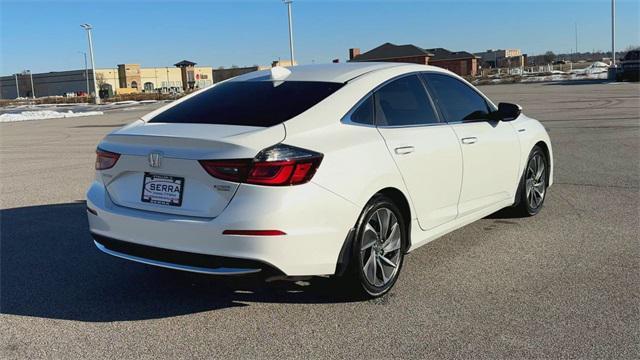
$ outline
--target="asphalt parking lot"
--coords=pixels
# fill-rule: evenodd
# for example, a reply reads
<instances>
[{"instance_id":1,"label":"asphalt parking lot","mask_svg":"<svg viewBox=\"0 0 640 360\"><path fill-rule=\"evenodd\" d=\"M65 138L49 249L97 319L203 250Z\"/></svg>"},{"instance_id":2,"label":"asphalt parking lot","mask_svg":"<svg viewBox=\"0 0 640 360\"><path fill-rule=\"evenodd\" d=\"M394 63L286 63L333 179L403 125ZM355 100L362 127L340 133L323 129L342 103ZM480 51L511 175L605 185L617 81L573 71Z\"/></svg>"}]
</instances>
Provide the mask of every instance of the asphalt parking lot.
<instances>
[{"instance_id":1,"label":"asphalt parking lot","mask_svg":"<svg viewBox=\"0 0 640 360\"><path fill-rule=\"evenodd\" d=\"M261 276L222 278L177 272L129 262L104 255L95 249L87 230L83 193L93 177L94 148L104 134L153 109L155 104L107 112L102 116L0 124L1 214L0 279L0 358L99 358L389 358L640 358L640 85L576 82L563 84L528 84L487 86L480 88L495 101L517 102L523 106L525 113L542 121L550 133L555 154L555 184L549 191L544 210L536 217L523 219L494 215L442 237L410 254L395 289L383 299L359 302L343 297L331 281L320 277L296 283L278 281L267 283Z\"/></svg>"}]
</instances>

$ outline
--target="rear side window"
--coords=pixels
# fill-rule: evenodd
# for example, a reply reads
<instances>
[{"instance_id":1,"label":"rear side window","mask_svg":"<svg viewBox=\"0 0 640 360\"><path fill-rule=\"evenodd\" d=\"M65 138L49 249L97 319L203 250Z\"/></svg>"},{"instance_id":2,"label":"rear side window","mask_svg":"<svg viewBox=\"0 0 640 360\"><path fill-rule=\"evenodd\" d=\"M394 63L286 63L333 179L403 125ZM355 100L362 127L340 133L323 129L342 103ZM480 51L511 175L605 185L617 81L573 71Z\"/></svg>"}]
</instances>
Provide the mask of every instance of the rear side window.
<instances>
[{"instance_id":1,"label":"rear side window","mask_svg":"<svg viewBox=\"0 0 640 360\"><path fill-rule=\"evenodd\" d=\"M358 107L351 113L350 117L350 121L356 123L370 125L374 125L374 107L373 96L369 95L366 99L362 101Z\"/></svg>"},{"instance_id":2,"label":"rear side window","mask_svg":"<svg viewBox=\"0 0 640 360\"><path fill-rule=\"evenodd\" d=\"M433 74L423 74L423 75L434 96L434 100L438 105L445 118L449 122L487 120L489 117L489 109L485 99L469 86L457 79L447 75Z\"/></svg>"},{"instance_id":3,"label":"rear side window","mask_svg":"<svg viewBox=\"0 0 640 360\"><path fill-rule=\"evenodd\" d=\"M279 124L296 116L317 104L344 85L340 83L299 81L272 82L268 81L230 81L215 86L153 117L149 122L154 123L185 123L218 124L267 127Z\"/></svg>"},{"instance_id":4,"label":"rear side window","mask_svg":"<svg viewBox=\"0 0 640 360\"><path fill-rule=\"evenodd\" d=\"M376 125L381 126L396 126L419 125L437 123L438 119L425 90L424 86L418 76L414 75L410 75L393 81L380 88L375 94L375 103Z\"/></svg>"}]
</instances>

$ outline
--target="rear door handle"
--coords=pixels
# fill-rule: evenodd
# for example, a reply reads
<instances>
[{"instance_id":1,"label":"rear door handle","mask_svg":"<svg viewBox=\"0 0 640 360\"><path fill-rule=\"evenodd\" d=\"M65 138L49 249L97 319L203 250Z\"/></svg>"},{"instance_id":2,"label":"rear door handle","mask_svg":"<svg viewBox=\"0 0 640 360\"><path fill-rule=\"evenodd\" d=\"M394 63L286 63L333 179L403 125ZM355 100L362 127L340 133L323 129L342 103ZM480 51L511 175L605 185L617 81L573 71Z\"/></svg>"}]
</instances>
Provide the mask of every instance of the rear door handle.
<instances>
[{"instance_id":1,"label":"rear door handle","mask_svg":"<svg viewBox=\"0 0 640 360\"><path fill-rule=\"evenodd\" d=\"M461 141L464 144L473 144L477 142L477 137L464 137L466 138L462 138Z\"/></svg>"},{"instance_id":2,"label":"rear door handle","mask_svg":"<svg viewBox=\"0 0 640 360\"><path fill-rule=\"evenodd\" d=\"M399 155L404 155L412 153L416 149L412 146L401 146L403 147L398 147L394 149L395 153Z\"/></svg>"}]
</instances>

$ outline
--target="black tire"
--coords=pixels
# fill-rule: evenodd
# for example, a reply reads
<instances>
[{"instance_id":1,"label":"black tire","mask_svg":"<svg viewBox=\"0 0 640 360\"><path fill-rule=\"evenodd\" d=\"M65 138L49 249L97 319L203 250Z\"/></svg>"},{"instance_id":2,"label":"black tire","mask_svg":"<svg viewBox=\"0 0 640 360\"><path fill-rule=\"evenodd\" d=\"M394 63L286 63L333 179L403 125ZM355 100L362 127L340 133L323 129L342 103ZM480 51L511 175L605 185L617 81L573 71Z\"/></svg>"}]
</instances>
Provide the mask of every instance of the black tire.
<instances>
[{"instance_id":1,"label":"black tire","mask_svg":"<svg viewBox=\"0 0 640 360\"><path fill-rule=\"evenodd\" d=\"M342 278L342 282L359 297L372 298L382 296L388 292L395 284L401 271L407 244L407 228L401 212L397 206L388 198L382 195L376 195L369 202L363 210L356 224L356 231L351 246L351 255L347 271ZM386 241L378 234L384 230L376 227L378 216L382 215L384 220L384 214L388 212L394 216L389 218ZM372 243L372 229L377 230L377 241L366 250L361 249ZM392 234L391 222L395 219L399 236L399 246L397 242L397 234ZM373 276L378 282L369 280ZM385 249L395 249L389 251L385 253ZM392 263L396 263L396 267L391 267ZM372 271L366 272L365 267ZM389 262L380 258L385 257Z\"/></svg>"},{"instance_id":2,"label":"black tire","mask_svg":"<svg viewBox=\"0 0 640 360\"><path fill-rule=\"evenodd\" d=\"M516 203L513 208L516 213L523 216L533 216L540 212L547 194L549 165L547 157L542 148L536 145L531 151L526 164L518 189ZM541 168L542 174L536 171Z\"/></svg>"}]
</instances>

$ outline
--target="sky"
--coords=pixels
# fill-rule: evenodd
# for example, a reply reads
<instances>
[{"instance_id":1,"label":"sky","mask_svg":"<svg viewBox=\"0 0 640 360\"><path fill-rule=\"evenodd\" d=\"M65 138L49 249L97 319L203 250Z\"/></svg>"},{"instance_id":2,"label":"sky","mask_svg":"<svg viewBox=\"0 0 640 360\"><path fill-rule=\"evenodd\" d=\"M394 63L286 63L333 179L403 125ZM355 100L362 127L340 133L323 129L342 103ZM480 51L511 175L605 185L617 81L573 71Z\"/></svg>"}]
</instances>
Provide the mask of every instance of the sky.
<instances>
[{"instance_id":1,"label":"sky","mask_svg":"<svg viewBox=\"0 0 640 360\"><path fill-rule=\"evenodd\" d=\"M169 66L185 58L205 67L267 65L278 58L289 59L287 16L286 7L281 0L239 1L90 0L76 1L0 0L0 74L7 75L29 69L35 73L84 68L83 52L87 51L86 33L78 26L83 23L92 23L96 68L114 67L122 63L137 63L144 67ZM295 55L298 64L326 63L336 58L346 61L349 47L358 47L365 51L387 42L402 44L411 43L424 48L443 47L454 51L461 50L475 52L499 48L518 48L530 55L541 54L548 50L558 53L570 53L575 47L575 28L578 24L578 51L611 50L610 0L466 1L354 1L293 0L293 15ZM640 0L618 0L616 49L640 45Z\"/></svg>"}]
</instances>

